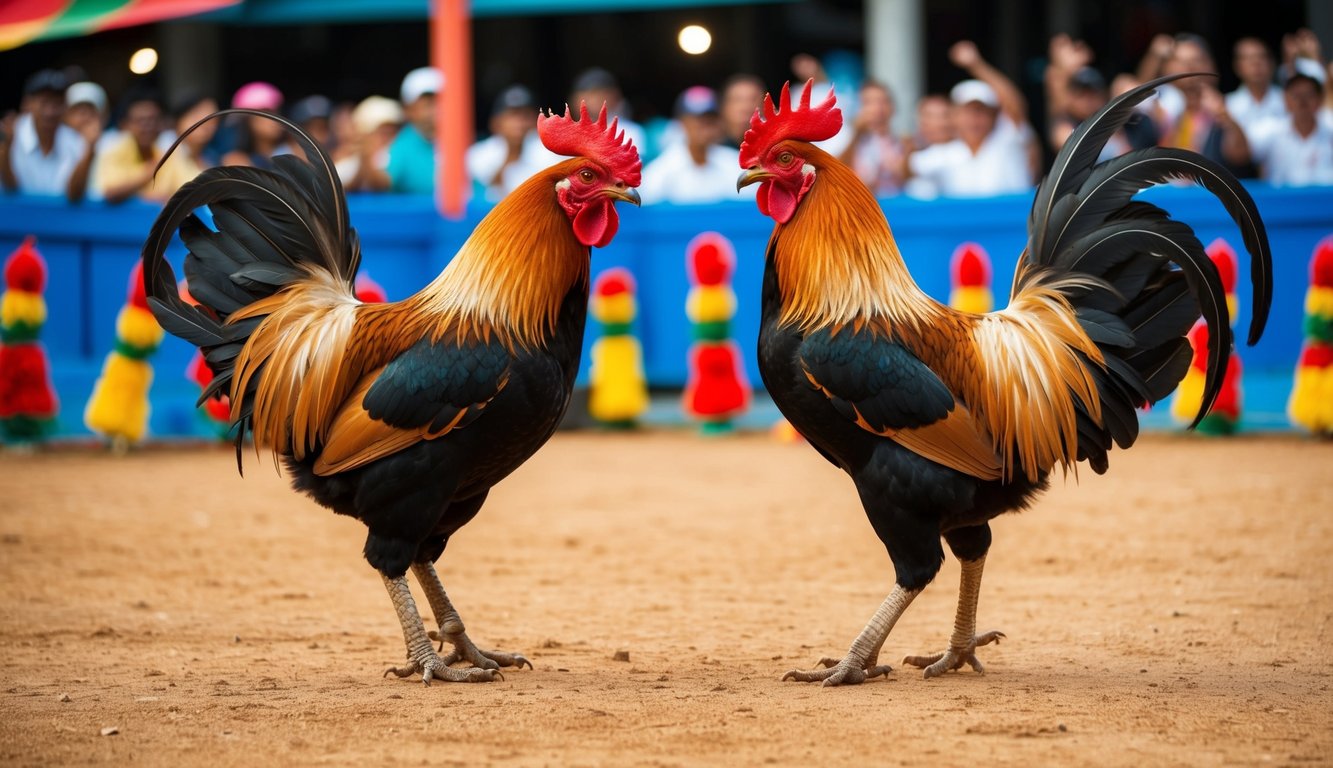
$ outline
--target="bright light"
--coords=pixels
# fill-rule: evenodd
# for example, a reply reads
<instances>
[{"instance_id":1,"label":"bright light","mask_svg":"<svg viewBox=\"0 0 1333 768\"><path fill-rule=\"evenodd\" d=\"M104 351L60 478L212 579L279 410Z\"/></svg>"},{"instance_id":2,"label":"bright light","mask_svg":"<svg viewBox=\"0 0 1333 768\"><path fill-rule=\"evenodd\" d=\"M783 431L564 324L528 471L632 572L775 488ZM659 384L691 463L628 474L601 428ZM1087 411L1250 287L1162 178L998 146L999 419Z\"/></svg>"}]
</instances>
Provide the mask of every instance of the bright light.
<instances>
[{"instance_id":1,"label":"bright light","mask_svg":"<svg viewBox=\"0 0 1333 768\"><path fill-rule=\"evenodd\" d=\"M697 25L691 25L681 28L678 37L678 44L685 53L693 55L699 55L708 51L711 46L712 38L711 34L705 27Z\"/></svg>"},{"instance_id":2,"label":"bright light","mask_svg":"<svg viewBox=\"0 0 1333 768\"><path fill-rule=\"evenodd\" d=\"M155 68L158 62L158 54L156 50L150 47L137 50L130 58L129 64L129 68L134 74L139 75L149 74Z\"/></svg>"}]
</instances>

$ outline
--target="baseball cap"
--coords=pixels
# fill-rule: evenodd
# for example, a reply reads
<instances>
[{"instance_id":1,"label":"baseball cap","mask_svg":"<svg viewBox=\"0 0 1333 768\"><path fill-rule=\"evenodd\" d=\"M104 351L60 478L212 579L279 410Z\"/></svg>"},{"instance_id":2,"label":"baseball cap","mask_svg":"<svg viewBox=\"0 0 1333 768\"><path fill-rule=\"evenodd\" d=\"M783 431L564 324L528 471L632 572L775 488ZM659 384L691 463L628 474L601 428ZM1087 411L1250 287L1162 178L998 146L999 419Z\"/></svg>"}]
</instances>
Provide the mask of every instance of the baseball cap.
<instances>
[{"instance_id":1,"label":"baseball cap","mask_svg":"<svg viewBox=\"0 0 1333 768\"><path fill-rule=\"evenodd\" d=\"M999 104L997 95L991 86L980 80L970 79L961 82L954 86L950 93L951 101L957 105L961 105L973 102L977 102L992 108L997 108Z\"/></svg>"},{"instance_id":2,"label":"baseball cap","mask_svg":"<svg viewBox=\"0 0 1333 768\"><path fill-rule=\"evenodd\" d=\"M276 86L260 80L242 85L235 93L232 100L232 107L270 111L277 111L281 106L284 100L281 92Z\"/></svg>"},{"instance_id":3,"label":"baseball cap","mask_svg":"<svg viewBox=\"0 0 1333 768\"><path fill-rule=\"evenodd\" d=\"M1077 90L1094 91L1101 91L1106 89L1105 79L1098 70L1089 66L1084 66L1077 70L1074 74L1070 76L1069 87Z\"/></svg>"},{"instance_id":4,"label":"baseball cap","mask_svg":"<svg viewBox=\"0 0 1333 768\"><path fill-rule=\"evenodd\" d=\"M369 134L385 124L401 124L404 120L404 112L398 102L384 96L372 95L361 101L354 109L352 113L353 124L357 131L363 134Z\"/></svg>"},{"instance_id":5,"label":"baseball cap","mask_svg":"<svg viewBox=\"0 0 1333 768\"><path fill-rule=\"evenodd\" d=\"M24 95L31 95L41 92L50 91L64 94L69 86L69 81L65 74L58 70L52 69L42 69L30 76L25 83L24 90Z\"/></svg>"},{"instance_id":6,"label":"baseball cap","mask_svg":"<svg viewBox=\"0 0 1333 768\"><path fill-rule=\"evenodd\" d=\"M574 81L573 90L577 92L591 90L614 89L619 88L617 80L611 72L601 67L592 67L579 74Z\"/></svg>"},{"instance_id":7,"label":"baseball cap","mask_svg":"<svg viewBox=\"0 0 1333 768\"><path fill-rule=\"evenodd\" d=\"M311 95L300 100L292 106L289 117L294 122L299 125L303 124L311 120L320 118L329 119L332 109L332 105L328 98L321 95Z\"/></svg>"},{"instance_id":8,"label":"baseball cap","mask_svg":"<svg viewBox=\"0 0 1333 768\"><path fill-rule=\"evenodd\" d=\"M530 90L522 85L515 84L504 89L495 100L492 111L492 115L496 115L511 109L532 109L536 104L534 97Z\"/></svg>"},{"instance_id":9,"label":"baseball cap","mask_svg":"<svg viewBox=\"0 0 1333 768\"><path fill-rule=\"evenodd\" d=\"M66 92L66 101L68 106L87 103L91 105L99 112L105 112L108 104L106 91L99 85L89 81L83 81L71 85Z\"/></svg>"},{"instance_id":10,"label":"baseball cap","mask_svg":"<svg viewBox=\"0 0 1333 768\"><path fill-rule=\"evenodd\" d=\"M703 86L693 86L682 92L676 100L673 112L675 116L693 116L714 115L718 114L718 104L716 93L710 88Z\"/></svg>"},{"instance_id":11,"label":"baseball cap","mask_svg":"<svg viewBox=\"0 0 1333 768\"><path fill-rule=\"evenodd\" d=\"M444 76L439 70L432 67L422 67L410 71L404 78L401 85L400 94L402 105L410 105L426 94L438 94L444 87Z\"/></svg>"}]
</instances>

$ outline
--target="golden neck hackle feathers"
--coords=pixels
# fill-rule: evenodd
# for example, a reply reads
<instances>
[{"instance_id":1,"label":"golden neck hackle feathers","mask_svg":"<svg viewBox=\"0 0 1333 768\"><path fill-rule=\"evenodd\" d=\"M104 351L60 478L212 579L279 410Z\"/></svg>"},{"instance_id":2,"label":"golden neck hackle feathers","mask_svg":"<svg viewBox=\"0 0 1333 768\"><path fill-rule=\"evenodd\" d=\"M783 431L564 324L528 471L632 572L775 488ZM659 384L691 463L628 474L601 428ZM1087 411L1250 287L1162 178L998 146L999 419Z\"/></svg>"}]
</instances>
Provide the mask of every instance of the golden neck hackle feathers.
<instances>
[{"instance_id":1,"label":"golden neck hackle feathers","mask_svg":"<svg viewBox=\"0 0 1333 768\"><path fill-rule=\"evenodd\" d=\"M791 220L775 230L773 254L782 301L780 322L807 332L823 328L869 328L904 344L942 379L989 437L1006 481L1020 473L1033 481L1058 464L1068 469L1077 464L1077 404L1096 421L1101 417L1096 385L1083 360L1100 365L1103 356L1079 326L1073 309L1058 289L1085 278L1020 270L1010 307L984 316L958 312L931 299L915 283L901 257L878 203L851 170L814 146L803 146L800 153L816 168L816 179Z\"/></svg>"},{"instance_id":2,"label":"golden neck hackle feathers","mask_svg":"<svg viewBox=\"0 0 1333 768\"><path fill-rule=\"evenodd\" d=\"M918 327L938 315L939 306L920 291L907 270L877 201L849 168L813 145L803 144L800 152L817 176L789 222L775 230L774 260L782 299L780 323L808 332L827 327L872 327L888 335L901 326Z\"/></svg>"},{"instance_id":3,"label":"golden neck hackle feathers","mask_svg":"<svg viewBox=\"0 0 1333 768\"><path fill-rule=\"evenodd\" d=\"M579 160L568 160L534 176L503 199L480 223L452 261L431 284L405 302L411 310L432 318L438 334L453 330L462 338L498 338L509 347L542 348L555 328L562 303L569 290L580 282L587 284L589 268L589 249L576 240L568 217L557 203L555 185L578 166Z\"/></svg>"}]
</instances>

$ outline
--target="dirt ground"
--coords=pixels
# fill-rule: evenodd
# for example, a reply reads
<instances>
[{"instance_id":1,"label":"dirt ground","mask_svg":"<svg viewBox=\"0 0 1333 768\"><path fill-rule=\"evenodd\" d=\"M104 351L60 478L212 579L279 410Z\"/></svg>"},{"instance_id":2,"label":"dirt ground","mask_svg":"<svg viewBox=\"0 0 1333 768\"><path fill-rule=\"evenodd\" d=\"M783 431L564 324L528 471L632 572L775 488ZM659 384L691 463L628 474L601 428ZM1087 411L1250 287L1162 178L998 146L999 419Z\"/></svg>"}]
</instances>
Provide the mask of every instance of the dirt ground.
<instances>
[{"instance_id":1,"label":"dirt ground","mask_svg":"<svg viewBox=\"0 0 1333 768\"><path fill-rule=\"evenodd\" d=\"M121 459L79 451L0 457L0 756L4 765L675 765L1304 765L1333 763L1333 677L1327 659L1333 603L1333 446L1293 437L1253 437L1227 441L1153 436L1113 458L1111 474L1058 485L1033 511L999 520L983 586L980 628L1006 631L1004 644L981 649L989 672L923 680L918 670L897 669L887 678L836 690L778 680L785 670L843 652L890 587L892 571L845 478L809 449L759 435L705 440L681 431L645 435L563 434L495 491L478 519L456 536L441 564L445 583L479 646L526 652L536 665L490 685L433 684L380 677L404 655L400 632L382 584L360 556L364 528L295 496L262 460L239 479L226 448L156 448ZM959 569L953 559L890 635L882 659L941 649L951 629Z\"/></svg>"}]
</instances>

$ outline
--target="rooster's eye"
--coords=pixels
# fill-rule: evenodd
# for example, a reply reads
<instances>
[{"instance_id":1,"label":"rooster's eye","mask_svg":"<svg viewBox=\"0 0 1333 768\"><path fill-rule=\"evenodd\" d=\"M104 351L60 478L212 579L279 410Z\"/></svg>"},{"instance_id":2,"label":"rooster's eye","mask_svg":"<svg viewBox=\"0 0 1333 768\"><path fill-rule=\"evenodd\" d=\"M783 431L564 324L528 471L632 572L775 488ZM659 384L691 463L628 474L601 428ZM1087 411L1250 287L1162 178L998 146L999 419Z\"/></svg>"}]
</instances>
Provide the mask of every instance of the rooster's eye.
<instances>
[{"instance_id":1,"label":"rooster's eye","mask_svg":"<svg viewBox=\"0 0 1333 768\"><path fill-rule=\"evenodd\" d=\"M587 169L583 169L585 170L580 171L580 179L585 183L592 183L595 177L592 171Z\"/></svg>"},{"instance_id":2,"label":"rooster's eye","mask_svg":"<svg viewBox=\"0 0 1333 768\"><path fill-rule=\"evenodd\" d=\"M794 158L793 152L785 151L778 156L777 161L780 165L786 166L791 164Z\"/></svg>"}]
</instances>

